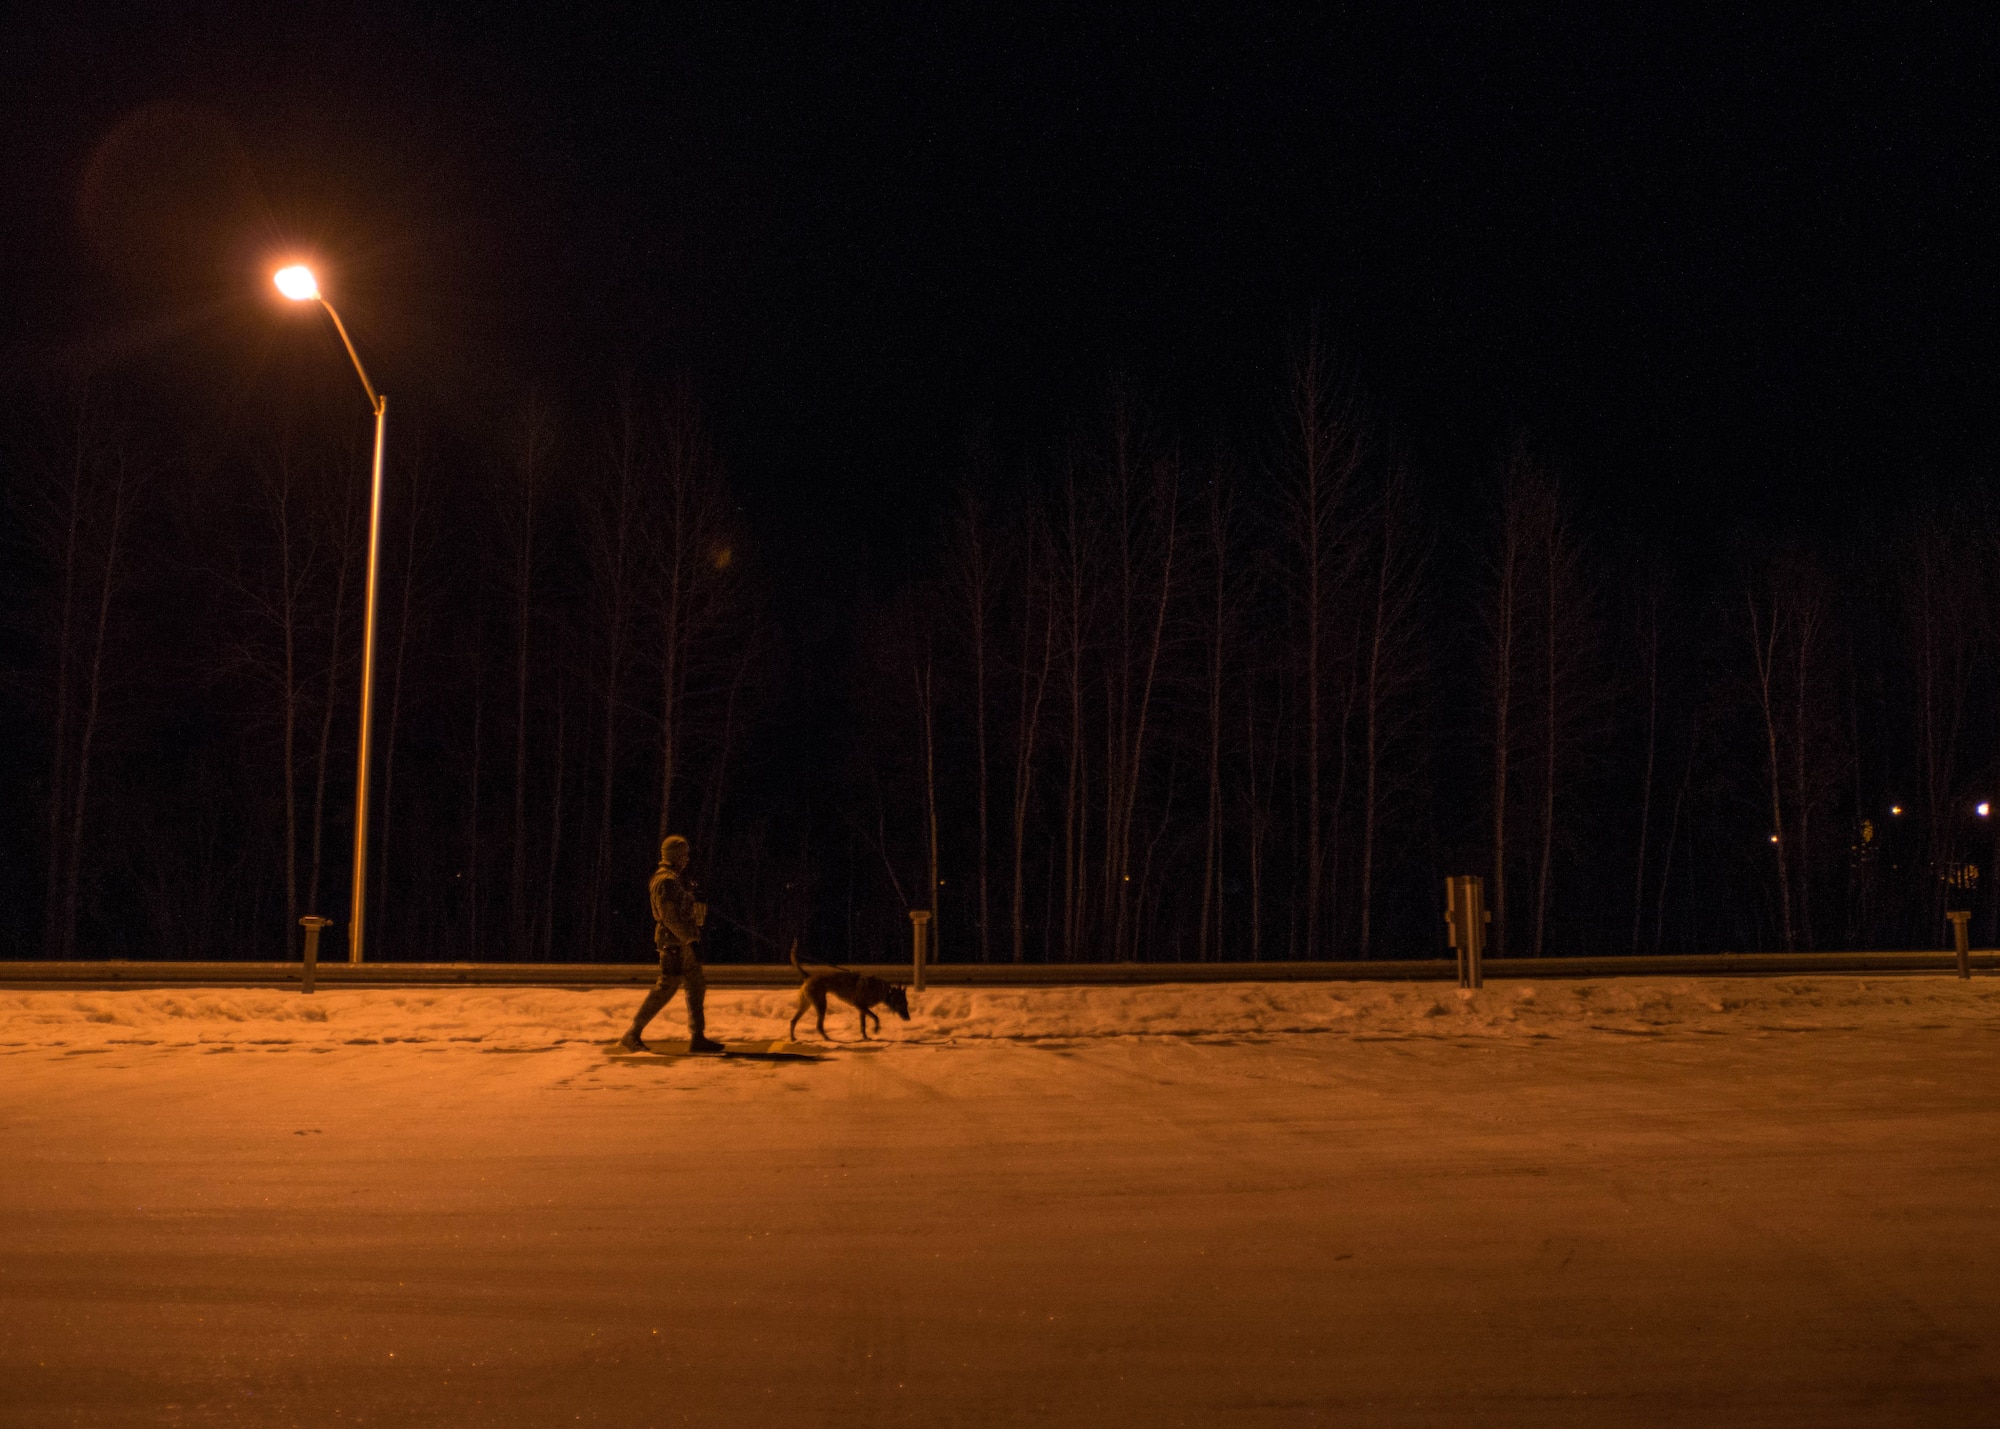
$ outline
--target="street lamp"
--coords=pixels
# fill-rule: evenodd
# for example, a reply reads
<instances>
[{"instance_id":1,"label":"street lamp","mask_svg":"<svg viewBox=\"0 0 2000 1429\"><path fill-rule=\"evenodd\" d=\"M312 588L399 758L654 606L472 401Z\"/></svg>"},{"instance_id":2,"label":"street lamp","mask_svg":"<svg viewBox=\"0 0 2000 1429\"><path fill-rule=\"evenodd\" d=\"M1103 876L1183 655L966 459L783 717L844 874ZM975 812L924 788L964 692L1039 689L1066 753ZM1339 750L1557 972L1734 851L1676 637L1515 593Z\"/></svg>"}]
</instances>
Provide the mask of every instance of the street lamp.
<instances>
[{"instance_id":1,"label":"street lamp","mask_svg":"<svg viewBox=\"0 0 2000 1429\"><path fill-rule=\"evenodd\" d=\"M365 915L372 700L374 678L380 517L382 508L384 436L387 399L373 388L338 313L324 297L311 270L303 265L291 265L274 274L275 285L286 298L299 302L317 301L330 316L355 367L375 417L360 715L349 954L351 964L363 962Z\"/></svg>"}]
</instances>

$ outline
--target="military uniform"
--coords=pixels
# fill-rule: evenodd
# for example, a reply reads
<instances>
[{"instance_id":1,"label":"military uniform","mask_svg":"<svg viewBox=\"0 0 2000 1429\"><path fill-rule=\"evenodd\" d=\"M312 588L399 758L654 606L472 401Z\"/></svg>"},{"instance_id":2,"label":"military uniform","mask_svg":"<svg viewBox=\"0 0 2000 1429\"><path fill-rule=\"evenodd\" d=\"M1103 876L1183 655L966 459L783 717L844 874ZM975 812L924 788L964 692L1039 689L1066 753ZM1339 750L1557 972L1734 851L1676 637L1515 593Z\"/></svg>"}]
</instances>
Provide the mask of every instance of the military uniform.
<instances>
[{"instance_id":1,"label":"military uniform","mask_svg":"<svg viewBox=\"0 0 2000 1429\"><path fill-rule=\"evenodd\" d=\"M687 880L662 863L650 878L649 894L654 920L654 939L661 966L660 979L656 985L669 998L681 980L686 982L691 1017L698 1016L705 992L705 979L697 951L700 935L695 898Z\"/></svg>"},{"instance_id":2,"label":"military uniform","mask_svg":"<svg viewBox=\"0 0 2000 1429\"><path fill-rule=\"evenodd\" d=\"M662 844L661 862L649 881L649 895L654 921L654 940L660 963L659 976L639 1009L622 1043L635 1050L644 1047L640 1037L647 1024L671 999L684 984L691 1050L720 1050L720 1045L705 1038L705 977L697 951L701 933L702 912L688 880L680 873L686 859L687 843L676 835Z\"/></svg>"}]
</instances>

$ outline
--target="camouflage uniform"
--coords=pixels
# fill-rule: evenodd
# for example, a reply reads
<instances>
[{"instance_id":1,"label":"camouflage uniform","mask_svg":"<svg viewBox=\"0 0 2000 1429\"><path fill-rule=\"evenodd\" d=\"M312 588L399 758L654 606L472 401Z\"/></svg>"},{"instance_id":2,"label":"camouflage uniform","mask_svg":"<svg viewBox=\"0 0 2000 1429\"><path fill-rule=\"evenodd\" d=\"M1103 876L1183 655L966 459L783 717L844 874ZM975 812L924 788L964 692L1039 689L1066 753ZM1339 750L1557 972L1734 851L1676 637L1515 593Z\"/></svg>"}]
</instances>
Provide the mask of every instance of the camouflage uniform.
<instances>
[{"instance_id":1,"label":"camouflage uniform","mask_svg":"<svg viewBox=\"0 0 2000 1429\"><path fill-rule=\"evenodd\" d=\"M701 934L700 917L692 888L669 857L670 849L679 854L679 863L685 864L686 842L675 836L662 844L661 862L649 881L649 895L654 921L654 939L661 965L658 979L644 1000L625 1039L627 1045L639 1044L644 1028L684 983L691 1048L714 1050L718 1044L706 1043L704 1007L706 984L697 949Z\"/></svg>"}]
</instances>

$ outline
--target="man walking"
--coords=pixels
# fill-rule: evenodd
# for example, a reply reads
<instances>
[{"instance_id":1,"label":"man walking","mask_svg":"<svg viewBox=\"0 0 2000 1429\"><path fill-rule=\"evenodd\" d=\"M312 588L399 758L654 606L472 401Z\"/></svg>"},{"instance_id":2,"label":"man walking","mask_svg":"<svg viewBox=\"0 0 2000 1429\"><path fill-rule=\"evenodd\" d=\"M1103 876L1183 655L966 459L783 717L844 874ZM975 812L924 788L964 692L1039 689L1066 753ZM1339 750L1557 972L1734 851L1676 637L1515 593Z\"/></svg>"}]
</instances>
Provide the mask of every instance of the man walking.
<instances>
[{"instance_id":1,"label":"man walking","mask_svg":"<svg viewBox=\"0 0 2000 1429\"><path fill-rule=\"evenodd\" d=\"M644 1029L684 982L687 990L686 1004L691 1053L723 1052L723 1044L704 1037L705 976L696 952L706 908L697 902L684 872L691 852L686 838L674 834L661 843L660 863L650 880L649 891L655 926L654 937L660 960L660 975L638 1010L632 1024L617 1045L629 1053L649 1050L641 1037Z\"/></svg>"}]
</instances>

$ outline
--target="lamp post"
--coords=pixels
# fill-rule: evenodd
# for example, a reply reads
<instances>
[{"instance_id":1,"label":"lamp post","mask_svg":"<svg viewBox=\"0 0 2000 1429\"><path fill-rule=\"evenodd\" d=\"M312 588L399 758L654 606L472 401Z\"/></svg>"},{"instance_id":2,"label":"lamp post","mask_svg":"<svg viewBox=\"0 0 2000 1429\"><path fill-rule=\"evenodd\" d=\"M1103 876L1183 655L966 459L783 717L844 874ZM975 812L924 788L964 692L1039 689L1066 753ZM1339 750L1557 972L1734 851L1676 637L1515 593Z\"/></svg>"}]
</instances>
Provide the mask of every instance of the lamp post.
<instances>
[{"instance_id":1,"label":"lamp post","mask_svg":"<svg viewBox=\"0 0 2000 1429\"><path fill-rule=\"evenodd\" d=\"M284 297L299 302L317 301L328 313L354 365L375 417L361 695L360 702L349 963L362 963L364 946L372 713L375 656L380 516L382 508L384 436L387 399L373 388L338 313L324 297L311 270L300 264L277 271L273 280Z\"/></svg>"}]
</instances>

